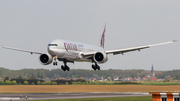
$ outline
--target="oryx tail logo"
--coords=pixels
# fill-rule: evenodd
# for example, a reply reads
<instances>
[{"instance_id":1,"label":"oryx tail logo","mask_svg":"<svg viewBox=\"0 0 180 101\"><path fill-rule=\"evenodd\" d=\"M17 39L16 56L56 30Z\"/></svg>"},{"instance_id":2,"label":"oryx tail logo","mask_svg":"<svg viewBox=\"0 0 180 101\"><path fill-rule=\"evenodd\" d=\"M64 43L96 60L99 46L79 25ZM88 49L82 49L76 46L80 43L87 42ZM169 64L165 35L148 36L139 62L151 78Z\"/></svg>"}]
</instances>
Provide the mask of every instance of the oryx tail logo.
<instances>
[{"instance_id":1,"label":"oryx tail logo","mask_svg":"<svg viewBox=\"0 0 180 101\"><path fill-rule=\"evenodd\" d=\"M100 42L100 46L104 48L105 37L106 25L105 25L101 38Z\"/></svg>"},{"instance_id":2,"label":"oryx tail logo","mask_svg":"<svg viewBox=\"0 0 180 101\"><path fill-rule=\"evenodd\" d=\"M77 51L77 47L76 44L68 43L64 43L64 47L66 50L66 51L70 50L74 50Z\"/></svg>"}]
</instances>

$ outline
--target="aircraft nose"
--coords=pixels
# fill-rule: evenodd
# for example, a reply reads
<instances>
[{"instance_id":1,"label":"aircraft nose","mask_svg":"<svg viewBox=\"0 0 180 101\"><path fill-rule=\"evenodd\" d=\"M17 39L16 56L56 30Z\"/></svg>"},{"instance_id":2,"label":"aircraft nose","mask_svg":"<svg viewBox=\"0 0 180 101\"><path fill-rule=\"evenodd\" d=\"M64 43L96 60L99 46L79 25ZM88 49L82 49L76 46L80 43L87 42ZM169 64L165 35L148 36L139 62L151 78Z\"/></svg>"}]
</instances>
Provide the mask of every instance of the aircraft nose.
<instances>
[{"instance_id":1,"label":"aircraft nose","mask_svg":"<svg viewBox=\"0 0 180 101\"><path fill-rule=\"evenodd\" d=\"M48 48L48 53L52 55L53 55L53 48L49 46L48 46L47 50Z\"/></svg>"}]
</instances>

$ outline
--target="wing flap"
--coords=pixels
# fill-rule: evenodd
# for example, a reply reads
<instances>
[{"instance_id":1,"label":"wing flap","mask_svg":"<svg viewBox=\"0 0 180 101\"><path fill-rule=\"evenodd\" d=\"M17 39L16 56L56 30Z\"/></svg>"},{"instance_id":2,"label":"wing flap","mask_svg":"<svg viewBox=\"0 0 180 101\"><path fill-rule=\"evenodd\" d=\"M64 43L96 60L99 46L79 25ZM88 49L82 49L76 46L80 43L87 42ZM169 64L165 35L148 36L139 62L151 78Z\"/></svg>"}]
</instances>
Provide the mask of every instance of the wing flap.
<instances>
[{"instance_id":1,"label":"wing flap","mask_svg":"<svg viewBox=\"0 0 180 101\"><path fill-rule=\"evenodd\" d=\"M24 52L27 52L33 54L33 53L36 54L45 54L47 52L43 52L37 51L29 50L17 48L6 46L2 46L3 48L13 50Z\"/></svg>"}]
</instances>

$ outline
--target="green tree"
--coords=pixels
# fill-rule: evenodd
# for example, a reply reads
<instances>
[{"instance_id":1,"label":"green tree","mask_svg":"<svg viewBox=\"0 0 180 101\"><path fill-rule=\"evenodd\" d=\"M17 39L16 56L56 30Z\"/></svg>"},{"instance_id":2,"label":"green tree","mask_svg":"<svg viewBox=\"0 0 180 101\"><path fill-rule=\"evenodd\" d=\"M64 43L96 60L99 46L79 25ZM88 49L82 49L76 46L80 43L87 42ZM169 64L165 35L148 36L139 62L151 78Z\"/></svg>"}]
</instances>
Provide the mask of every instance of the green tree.
<instances>
[{"instance_id":1,"label":"green tree","mask_svg":"<svg viewBox=\"0 0 180 101\"><path fill-rule=\"evenodd\" d=\"M19 79L23 79L20 75L18 78Z\"/></svg>"},{"instance_id":2,"label":"green tree","mask_svg":"<svg viewBox=\"0 0 180 101\"><path fill-rule=\"evenodd\" d=\"M68 85L68 82L66 82L65 85Z\"/></svg>"},{"instance_id":3,"label":"green tree","mask_svg":"<svg viewBox=\"0 0 180 101\"><path fill-rule=\"evenodd\" d=\"M12 83L8 80L7 79L4 83L4 84L9 85Z\"/></svg>"},{"instance_id":4,"label":"green tree","mask_svg":"<svg viewBox=\"0 0 180 101\"><path fill-rule=\"evenodd\" d=\"M43 75L41 75L41 79L43 79Z\"/></svg>"},{"instance_id":5,"label":"green tree","mask_svg":"<svg viewBox=\"0 0 180 101\"><path fill-rule=\"evenodd\" d=\"M54 80L56 78L56 74L54 74L53 78L54 76Z\"/></svg>"},{"instance_id":6,"label":"green tree","mask_svg":"<svg viewBox=\"0 0 180 101\"><path fill-rule=\"evenodd\" d=\"M3 85L5 83L2 81L0 81L0 85Z\"/></svg>"},{"instance_id":7,"label":"green tree","mask_svg":"<svg viewBox=\"0 0 180 101\"><path fill-rule=\"evenodd\" d=\"M37 85L41 85L41 82L39 81L38 80Z\"/></svg>"},{"instance_id":8,"label":"green tree","mask_svg":"<svg viewBox=\"0 0 180 101\"><path fill-rule=\"evenodd\" d=\"M52 82L48 81L47 80L46 85L50 85L51 83Z\"/></svg>"},{"instance_id":9,"label":"green tree","mask_svg":"<svg viewBox=\"0 0 180 101\"><path fill-rule=\"evenodd\" d=\"M98 79L100 77L96 74L93 74L93 78L94 77Z\"/></svg>"},{"instance_id":10,"label":"green tree","mask_svg":"<svg viewBox=\"0 0 180 101\"><path fill-rule=\"evenodd\" d=\"M176 79L178 80L179 79L179 75L176 75Z\"/></svg>"},{"instance_id":11,"label":"green tree","mask_svg":"<svg viewBox=\"0 0 180 101\"><path fill-rule=\"evenodd\" d=\"M14 85L16 85L17 84L16 80L13 80L11 83Z\"/></svg>"},{"instance_id":12,"label":"green tree","mask_svg":"<svg viewBox=\"0 0 180 101\"><path fill-rule=\"evenodd\" d=\"M37 74L37 78L40 78L41 74L40 76L40 70L38 70Z\"/></svg>"},{"instance_id":13,"label":"green tree","mask_svg":"<svg viewBox=\"0 0 180 101\"><path fill-rule=\"evenodd\" d=\"M46 82L41 82L41 85L46 85Z\"/></svg>"},{"instance_id":14,"label":"green tree","mask_svg":"<svg viewBox=\"0 0 180 101\"><path fill-rule=\"evenodd\" d=\"M7 76L4 78L4 82L7 80L9 80L9 76Z\"/></svg>"},{"instance_id":15,"label":"green tree","mask_svg":"<svg viewBox=\"0 0 180 101\"><path fill-rule=\"evenodd\" d=\"M31 84L31 85L35 85L33 81Z\"/></svg>"},{"instance_id":16,"label":"green tree","mask_svg":"<svg viewBox=\"0 0 180 101\"><path fill-rule=\"evenodd\" d=\"M61 78L60 77L58 73L56 76L57 76L57 79Z\"/></svg>"},{"instance_id":17,"label":"green tree","mask_svg":"<svg viewBox=\"0 0 180 101\"><path fill-rule=\"evenodd\" d=\"M57 85L57 82L51 82L51 85Z\"/></svg>"},{"instance_id":18,"label":"green tree","mask_svg":"<svg viewBox=\"0 0 180 101\"><path fill-rule=\"evenodd\" d=\"M89 82L85 82L85 85L89 85Z\"/></svg>"},{"instance_id":19,"label":"green tree","mask_svg":"<svg viewBox=\"0 0 180 101\"><path fill-rule=\"evenodd\" d=\"M36 79L36 78L35 74L32 74L30 78L31 79Z\"/></svg>"},{"instance_id":20,"label":"green tree","mask_svg":"<svg viewBox=\"0 0 180 101\"><path fill-rule=\"evenodd\" d=\"M28 81L24 81L24 85L28 85L29 84Z\"/></svg>"}]
</instances>

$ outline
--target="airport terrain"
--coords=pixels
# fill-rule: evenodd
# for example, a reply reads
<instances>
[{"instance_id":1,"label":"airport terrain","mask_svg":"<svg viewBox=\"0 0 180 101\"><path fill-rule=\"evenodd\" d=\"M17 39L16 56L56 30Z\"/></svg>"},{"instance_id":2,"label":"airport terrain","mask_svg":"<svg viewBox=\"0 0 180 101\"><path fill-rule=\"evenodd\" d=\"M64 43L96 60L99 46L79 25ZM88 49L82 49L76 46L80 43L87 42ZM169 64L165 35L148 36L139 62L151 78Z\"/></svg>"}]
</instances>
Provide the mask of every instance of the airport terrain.
<instances>
[{"instance_id":1,"label":"airport terrain","mask_svg":"<svg viewBox=\"0 0 180 101\"><path fill-rule=\"evenodd\" d=\"M143 85L10 85L6 86L0 86L0 93L67 93L84 92L143 92L160 91L180 91L180 85L175 85L161 86Z\"/></svg>"},{"instance_id":2,"label":"airport terrain","mask_svg":"<svg viewBox=\"0 0 180 101\"><path fill-rule=\"evenodd\" d=\"M57 99L63 101L71 101L78 100L85 101L83 100L93 101L91 100L98 101L104 101L121 100L130 101L140 99L139 101L143 101L143 99L149 99L151 98L151 94L147 93L48 93L44 94L38 93L40 94L35 93L33 94L27 93L23 93L25 94L0 94L0 101L5 101L9 100L18 101L26 100L41 101L57 101Z\"/></svg>"},{"instance_id":3,"label":"airport terrain","mask_svg":"<svg viewBox=\"0 0 180 101\"><path fill-rule=\"evenodd\" d=\"M137 96L139 97L117 97L103 98L91 98L77 99L63 99L49 100L29 100L32 101L80 101L78 100L85 101L152 101L152 97L150 96L139 96L141 97Z\"/></svg>"}]
</instances>

